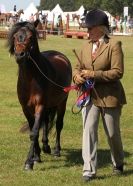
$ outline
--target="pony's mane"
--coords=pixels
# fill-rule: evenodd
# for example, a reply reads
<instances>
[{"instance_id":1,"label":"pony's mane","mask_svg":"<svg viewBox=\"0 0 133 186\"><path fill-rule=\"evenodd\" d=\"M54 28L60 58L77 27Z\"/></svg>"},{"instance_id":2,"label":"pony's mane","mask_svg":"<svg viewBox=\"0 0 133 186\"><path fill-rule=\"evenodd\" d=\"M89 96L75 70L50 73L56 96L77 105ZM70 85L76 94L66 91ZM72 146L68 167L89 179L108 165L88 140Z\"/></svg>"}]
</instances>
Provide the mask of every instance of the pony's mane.
<instances>
[{"instance_id":1,"label":"pony's mane","mask_svg":"<svg viewBox=\"0 0 133 186\"><path fill-rule=\"evenodd\" d=\"M35 27L34 24L26 21L24 22L19 22L14 25L11 29L8 35L8 38L7 45L9 49L9 53L13 55L14 53L14 37L13 37L16 32L17 34L17 32L20 28L25 27L29 29L32 33L33 37L32 37L35 42L37 42L37 32Z\"/></svg>"}]
</instances>

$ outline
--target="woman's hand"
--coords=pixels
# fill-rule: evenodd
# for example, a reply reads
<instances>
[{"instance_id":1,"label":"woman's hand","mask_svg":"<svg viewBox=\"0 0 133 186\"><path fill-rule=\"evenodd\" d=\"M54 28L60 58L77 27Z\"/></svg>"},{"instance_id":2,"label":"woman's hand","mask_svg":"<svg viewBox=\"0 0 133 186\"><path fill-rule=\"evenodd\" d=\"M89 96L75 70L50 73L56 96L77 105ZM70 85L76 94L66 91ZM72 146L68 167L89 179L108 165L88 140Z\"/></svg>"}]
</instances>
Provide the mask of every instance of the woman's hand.
<instances>
[{"instance_id":1,"label":"woman's hand","mask_svg":"<svg viewBox=\"0 0 133 186\"><path fill-rule=\"evenodd\" d=\"M82 70L80 74L84 79L94 78L94 71L90 70Z\"/></svg>"},{"instance_id":2,"label":"woman's hand","mask_svg":"<svg viewBox=\"0 0 133 186\"><path fill-rule=\"evenodd\" d=\"M76 74L73 79L74 81L74 83L78 84L76 85L83 84L85 82L85 78L82 77L81 74Z\"/></svg>"}]
</instances>

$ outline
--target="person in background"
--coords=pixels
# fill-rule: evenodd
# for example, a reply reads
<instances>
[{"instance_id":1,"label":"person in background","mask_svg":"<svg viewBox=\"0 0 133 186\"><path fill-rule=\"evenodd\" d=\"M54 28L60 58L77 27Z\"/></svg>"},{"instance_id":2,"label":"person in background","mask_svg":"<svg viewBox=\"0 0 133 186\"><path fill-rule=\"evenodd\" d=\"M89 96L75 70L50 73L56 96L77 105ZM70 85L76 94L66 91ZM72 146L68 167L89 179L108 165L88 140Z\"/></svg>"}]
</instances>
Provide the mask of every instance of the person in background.
<instances>
[{"instance_id":1,"label":"person in background","mask_svg":"<svg viewBox=\"0 0 133 186\"><path fill-rule=\"evenodd\" d=\"M114 16L111 22L111 33L114 34L112 33L116 32L117 26L117 22L115 18Z\"/></svg>"},{"instance_id":2,"label":"person in background","mask_svg":"<svg viewBox=\"0 0 133 186\"><path fill-rule=\"evenodd\" d=\"M34 16L32 12L29 18L29 21L32 22L34 22Z\"/></svg>"},{"instance_id":3,"label":"person in background","mask_svg":"<svg viewBox=\"0 0 133 186\"><path fill-rule=\"evenodd\" d=\"M16 6L15 4L13 8L12 16L15 17L17 13Z\"/></svg>"},{"instance_id":4,"label":"person in background","mask_svg":"<svg viewBox=\"0 0 133 186\"><path fill-rule=\"evenodd\" d=\"M98 134L98 126L100 115L101 114L103 125L106 133L109 146L110 146L111 156L113 167L113 174L123 174L124 159L124 155L123 148L120 131L120 119L122 107L126 102L126 98L124 90L120 80L123 76L124 70L124 59L121 42L109 37L109 24L107 15L103 11L98 9L95 9L88 12L85 19L86 26L88 29L89 37L89 41L86 41L79 54L78 55L80 59L76 65L73 70L73 79L74 83L80 87L89 79L92 79L94 82L94 86L91 91L90 97L91 97L89 104L88 104L82 108L83 130L82 152L83 162L84 162L83 169L83 178L85 181L89 181L96 177L97 169L97 156Z\"/></svg>"},{"instance_id":5,"label":"person in background","mask_svg":"<svg viewBox=\"0 0 133 186\"><path fill-rule=\"evenodd\" d=\"M13 11L16 12L17 10L16 9L16 5L14 5Z\"/></svg>"},{"instance_id":6,"label":"person in background","mask_svg":"<svg viewBox=\"0 0 133 186\"><path fill-rule=\"evenodd\" d=\"M62 16L60 15L58 15L57 20L57 27L60 27L61 25L62 20Z\"/></svg>"}]
</instances>

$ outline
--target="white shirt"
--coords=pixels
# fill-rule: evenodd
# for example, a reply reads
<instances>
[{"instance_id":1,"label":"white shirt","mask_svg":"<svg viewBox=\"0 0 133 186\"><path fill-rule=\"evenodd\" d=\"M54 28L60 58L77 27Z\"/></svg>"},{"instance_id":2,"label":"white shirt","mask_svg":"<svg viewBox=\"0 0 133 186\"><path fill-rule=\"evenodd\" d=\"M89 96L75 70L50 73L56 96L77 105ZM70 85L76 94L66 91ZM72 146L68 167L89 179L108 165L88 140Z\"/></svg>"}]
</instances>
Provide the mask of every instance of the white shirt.
<instances>
[{"instance_id":1,"label":"white shirt","mask_svg":"<svg viewBox=\"0 0 133 186\"><path fill-rule=\"evenodd\" d=\"M98 47L102 46L101 45L104 41L104 36L103 36L97 41L99 42L99 46L98 46L97 42L95 42L93 43L92 52L93 53L96 51Z\"/></svg>"}]
</instances>

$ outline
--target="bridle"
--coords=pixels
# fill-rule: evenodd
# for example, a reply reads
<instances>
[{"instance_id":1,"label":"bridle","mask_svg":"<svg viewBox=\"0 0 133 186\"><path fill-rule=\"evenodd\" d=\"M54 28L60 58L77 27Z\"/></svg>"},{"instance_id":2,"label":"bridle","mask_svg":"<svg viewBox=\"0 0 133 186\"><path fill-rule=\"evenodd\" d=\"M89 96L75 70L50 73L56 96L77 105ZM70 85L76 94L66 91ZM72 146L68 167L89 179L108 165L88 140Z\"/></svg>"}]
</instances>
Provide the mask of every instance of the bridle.
<instances>
[{"instance_id":1,"label":"bridle","mask_svg":"<svg viewBox=\"0 0 133 186\"><path fill-rule=\"evenodd\" d=\"M38 65L31 55L32 54L30 54L33 47L33 45L30 45L29 49L27 50L29 51L23 51L27 48L26 45L27 43L31 43L29 41L32 35L30 31L27 37L26 40L24 40L25 38L21 38L19 39L21 40L21 39L23 40L24 41L20 41L18 41L18 34L17 32L14 36L16 42L14 48L14 53L16 57L18 54L21 56L19 57L23 57L27 56L33 63L39 71L43 76L43 77L56 86L62 89L66 88L58 84L51 79L45 74L43 72ZM21 52L19 53L18 52L17 54L16 49L20 49L19 50L21 49Z\"/></svg>"},{"instance_id":2,"label":"bridle","mask_svg":"<svg viewBox=\"0 0 133 186\"><path fill-rule=\"evenodd\" d=\"M28 32L28 35L26 34L27 37L26 38L18 33L17 32L14 36L14 44L15 42L14 47L14 52L15 56L19 56L19 54L21 58L27 56L31 55L30 54L30 50L31 51L33 47L30 43L30 47L29 45L32 34L31 32ZM28 49L27 51L25 50L27 47ZM25 29L26 28L22 29L25 30ZM28 42L28 47L27 45Z\"/></svg>"},{"instance_id":3,"label":"bridle","mask_svg":"<svg viewBox=\"0 0 133 186\"><path fill-rule=\"evenodd\" d=\"M23 48L25 48L25 44L23 43L17 43L14 48L14 53L16 57L18 54L22 57L22 58L26 56L29 57L30 53L31 49L32 51L32 46L30 47L30 51L23 51L20 53L19 54L16 50L18 47Z\"/></svg>"}]
</instances>

